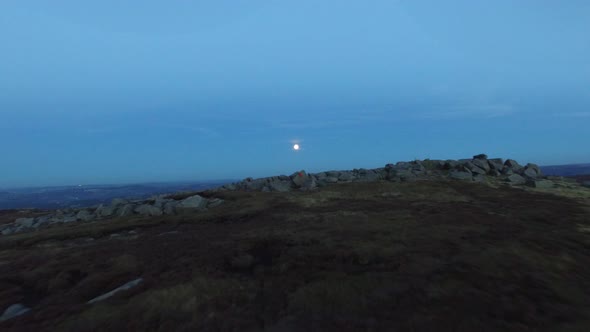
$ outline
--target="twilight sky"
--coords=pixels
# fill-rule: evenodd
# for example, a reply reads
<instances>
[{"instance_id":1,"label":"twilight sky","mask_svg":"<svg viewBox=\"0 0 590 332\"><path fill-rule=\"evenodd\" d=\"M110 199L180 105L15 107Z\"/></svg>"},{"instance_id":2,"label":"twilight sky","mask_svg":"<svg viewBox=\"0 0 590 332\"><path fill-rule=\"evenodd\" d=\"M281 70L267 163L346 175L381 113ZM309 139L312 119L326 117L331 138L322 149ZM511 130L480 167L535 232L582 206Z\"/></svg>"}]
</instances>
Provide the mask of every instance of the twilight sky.
<instances>
[{"instance_id":1,"label":"twilight sky","mask_svg":"<svg viewBox=\"0 0 590 332\"><path fill-rule=\"evenodd\" d=\"M590 0L506 0L484 1L463 0L285 1L227 0L205 1L155 1L1 0L0 11L0 187L222 179L290 174L300 168L310 171L374 167L401 160L465 158L482 152L494 157L514 158L520 161L553 164L590 162ZM299 140L302 150L295 153L291 148L293 140Z\"/></svg>"}]
</instances>

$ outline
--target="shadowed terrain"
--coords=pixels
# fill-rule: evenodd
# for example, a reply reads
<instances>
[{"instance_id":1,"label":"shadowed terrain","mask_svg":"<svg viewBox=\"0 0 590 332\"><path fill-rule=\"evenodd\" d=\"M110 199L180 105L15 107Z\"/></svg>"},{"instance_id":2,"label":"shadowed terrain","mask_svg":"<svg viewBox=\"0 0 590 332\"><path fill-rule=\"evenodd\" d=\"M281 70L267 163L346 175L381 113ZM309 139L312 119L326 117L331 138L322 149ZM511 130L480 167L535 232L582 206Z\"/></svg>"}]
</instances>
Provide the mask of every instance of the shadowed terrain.
<instances>
[{"instance_id":1,"label":"shadowed terrain","mask_svg":"<svg viewBox=\"0 0 590 332\"><path fill-rule=\"evenodd\" d=\"M25 303L32 312L1 323L0 329L86 331L148 330L153 331L393 331L586 331L590 329L590 190L569 183L552 190L522 189L465 182L441 181L350 183L327 186L311 192L203 192L202 196L222 198L226 203L207 211L149 218L138 216L85 223L57 224L41 230L0 237L0 309L15 303ZM86 302L140 276L145 281L138 286L95 305ZM7 223L30 212L1 211L0 218Z\"/></svg>"}]
</instances>

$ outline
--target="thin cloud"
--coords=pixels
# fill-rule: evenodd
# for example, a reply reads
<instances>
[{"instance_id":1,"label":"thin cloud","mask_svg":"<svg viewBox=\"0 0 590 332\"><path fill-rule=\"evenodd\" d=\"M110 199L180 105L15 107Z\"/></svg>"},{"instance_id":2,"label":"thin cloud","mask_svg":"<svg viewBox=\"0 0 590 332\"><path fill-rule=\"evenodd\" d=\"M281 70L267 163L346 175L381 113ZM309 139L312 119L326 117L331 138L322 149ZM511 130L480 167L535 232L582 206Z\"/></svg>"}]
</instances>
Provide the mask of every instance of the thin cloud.
<instances>
[{"instance_id":1,"label":"thin cloud","mask_svg":"<svg viewBox=\"0 0 590 332\"><path fill-rule=\"evenodd\" d=\"M480 118L489 119L509 116L515 113L516 109L512 105L500 104L491 104L489 105L457 106L447 107L441 108L435 112L429 112L421 114L421 118L432 119L467 118Z\"/></svg>"}]
</instances>

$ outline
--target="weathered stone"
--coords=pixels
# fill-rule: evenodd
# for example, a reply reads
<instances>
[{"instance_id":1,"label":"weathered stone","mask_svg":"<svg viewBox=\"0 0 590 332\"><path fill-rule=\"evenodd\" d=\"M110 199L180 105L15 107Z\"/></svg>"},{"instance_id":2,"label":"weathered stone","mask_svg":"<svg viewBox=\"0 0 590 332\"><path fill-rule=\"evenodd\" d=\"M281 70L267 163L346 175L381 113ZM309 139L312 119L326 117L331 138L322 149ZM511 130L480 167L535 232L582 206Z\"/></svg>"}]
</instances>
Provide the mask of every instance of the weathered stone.
<instances>
[{"instance_id":1,"label":"weathered stone","mask_svg":"<svg viewBox=\"0 0 590 332\"><path fill-rule=\"evenodd\" d=\"M535 164L531 163L528 163L525 167L525 171L531 169L535 172L537 177L542 176L542 172L539 166Z\"/></svg>"},{"instance_id":2,"label":"weathered stone","mask_svg":"<svg viewBox=\"0 0 590 332\"><path fill-rule=\"evenodd\" d=\"M296 172L291 175L290 178L292 182L296 188L300 188L305 184L309 177L306 173L306 172L302 170L303 171Z\"/></svg>"},{"instance_id":3,"label":"weathered stone","mask_svg":"<svg viewBox=\"0 0 590 332\"><path fill-rule=\"evenodd\" d=\"M504 166L504 162L502 158L495 158L493 159L489 159L488 162L489 165L491 170L495 170L500 171L502 170Z\"/></svg>"},{"instance_id":4,"label":"weathered stone","mask_svg":"<svg viewBox=\"0 0 590 332\"><path fill-rule=\"evenodd\" d=\"M15 222L16 225L25 227L27 228L32 227L35 221L35 218L17 218Z\"/></svg>"},{"instance_id":5,"label":"weathered stone","mask_svg":"<svg viewBox=\"0 0 590 332\"><path fill-rule=\"evenodd\" d=\"M488 182L488 180L486 176L481 174L478 174L473 177L473 181L483 183Z\"/></svg>"},{"instance_id":6,"label":"weathered stone","mask_svg":"<svg viewBox=\"0 0 590 332\"><path fill-rule=\"evenodd\" d=\"M282 192L287 192L291 190L291 182L289 181L278 180L270 183L269 186L271 190L271 191Z\"/></svg>"},{"instance_id":7,"label":"weathered stone","mask_svg":"<svg viewBox=\"0 0 590 332\"><path fill-rule=\"evenodd\" d=\"M552 188L555 186L554 185L553 181L547 180L536 180L530 179L532 180L527 181L527 185L535 188L546 189Z\"/></svg>"},{"instance_id":8,"label":"weathered stone","mask_svg":"<svg viewBox=\"0 0 590 332\"><path fill-rule=\"evenodd\" d=\"M492 170L488 173L488 174L495 177L500 176L501 174L498 170L494 169Z\"/></svg>"},{"instance_id":9,"label":"weathered stone","mask_svg":"<svg viewBox=\"0 0 590 332\"><path fill-rule=\"evenodd\" d=\"M526 179L521 176L517 174L512 174L505 180L508 182L514 185L518 185L526 183Z\"/></svg>"},{"instance_id":10,"label":"weathered stone","mask_svg":"<svg viewBox=\"0 0 590 332\"><path fill-rule=\"evenodd\" d=\"M346 171L342 171L344 172L340 172L338 176L338 180L344 182L349 182L353 180L354 178L354 174L353 176L352 172Z\"/></svg>"},{"instance_id":11,"label":"weathered stone","mask_svg":"<svg viewBox=\"0 0 590 332\"><path fill-rule=\"evenodd\" d=\"M487 160L483 159L474 159L472 163L477 167L484 170L486 173L490 171L490 166Z\"/></svg>"},{"instance_id":12,"label":"weathered stone","mask_svg":"<svg viewBox=\"0 0 590 332\"><path fill-rule=\"evenodd\" d=\"M210 200L209 200L207 204L207 207L211 208L216 207L220 205L225 201L223 200L218 198L214 198Z\"/></svg>"},{"instance_id":13,"label":"weathered stone","mask_svg":"<svg viewBox=\"0 0 590 332\"><path fill-rule=\"evenodd\" d=\"M449 175L451 177L449 178L460 180L467 180L471 181L473 178L472 174L468 172L458 171L451 171Z\"/></svg>"},{"instance_id":14,"label":"weathered stone","mask_svg":"<svg viewBox=\"0 0 590 332\"><path fill-rule=\"evenodd\" d=\"M146 204L144 204L137 206L133 211L141 215L148 216L159 216L163 214L163 210L155 206Z\"/></svg>"},{"instance_id":15,"label":"weathered stone","mask_svg":"<svg viewBox=\"0 0 590 332\"><path fill-rule=\"evenodd\" d=\"M523 167L514 160L510 159L507 159L504 164L506 166L512 169L515 171L522 169Z\"/></svg>"},{"instance_id":16,"label":"weathered stone","mask_svg":"<svg viewBox=\"0 0 590 332\"><path fill-rule=\"evenodd\" d=\"M176 207L178 204L178 202L172 200L164 204L163 209L163 213L167 215L174 215L176 212Z\"/></svg>"},{"instance_id":17,"label":"weathered stone","mask_svg":"<svg viewBox=\"0 0 590 332\"><path fill-rule=\"evenodd\" d=\"M537 176L537 172L532 168L525 168L523 174L525 176L529 178L536 178Z\"/></svg>"},{"instance_id":18,"label":"weathered stone","mask_svg":"<svg viewBox=\"0 0 590 332\"><path fill-rule=\"evenodd\" d=\"M14 304L10 306L9 306L0 317L0 321L5 321L10 319L24 314L30 311L31 309L21 304Z\"/></svg>"},{"instance_id":19,"label":"weathered stone","mask_svg":"<svg viewBox=\"0 0 590 332\"><path fill-rule=\"evenodd\" d=\"M336 183L338 182L338 178L337 177L333 177L329 176L330 177L326 177L323 181L325 181L327 183Z\"/></svg>"},{"instance_id":20,"label":"weathered stone","mask_svg":"<svg viewBox=\"0 0 590 332\"><path fill-rule=\"evenodd\" d=\"M505 165L502 169L501 173L504 175L510 175L514 174L514 172L510 167L506 166Z\"/></svg>"},{"instance_id":21,"label":"weathered stone","mask_svg":"<svg viewBox=\"0 0 590 332\"><path fill-rule=\"evenodd\" d=\"M112 216L115 212L116 210L116 206L111 205L107 206L101 204L96 210L95 213L98 217L108 217Z\"/></svg>"},{"instance_id":22,"label":"weathered stone","mask_svg":"<svg viewBox=\"0 0 590 332\"><path fill-rule=\"evenodd\" d=\"M80 210L76 215L76 219L79 220L84 221L88 221L92 220L96 218L96 216L89 211L87 210Z\"/></svg>"},{"instance_id":23,"label":"weathered stone","mask_svg":"<svg viewBox=\"0 0 590 332\"><path fill-rule=\"evenodd\" d=\"M121 206L117 209L116 214L117 216L121 217L133 215L134 211L134 205L132 204L126 204Z\"/></svg>"},{"instance_id":24,"label":"weathered stone","mask_svg":"<svg viewBox=\"0 0 590 332\"><path fill-rule=\"evenodd\" d=\"M109 292L95 298L87 302L87 304L92 304L97 302L102 301L113 296L117 293L126 290L130 289L137 286L144 281L143 280L142 278L138 278L123 285Z\"/></svg>"},{"instance_id":25,"label":"weathered stone","mask_svg":"<svg viewBox=\"0 0 590 332\"><path fill-rule=\"evenodd\" d=\"M474 158L472 159L477 160L485 160L489 157L485 154L479 154L472 157Z\"/></svg>"},{"instance_id":26,"label":"weathered stone","mask_svg":"<svg viewBox=\"0 0 590 332\"><path fill-rule=\"evenodd\" d=\"M475 166L474 167L470 169L473 174L478 174L485 175L487 173L486 170L483 169L479 167Z\"/></svg>"},{"instance_id":27,"label":"weathered stone","mask_svg":"<svg viewBox=\"0 0 590 332\"><path fill-rule=\"evenodd\" d=\"M204 198L198 195L194 195L183 200L175 207L178 209L201 209L205 208L207 204L207 200Z\"/></svg>"},{"instance_id":28,"label":"weathered stone","mask_svg":"<svg viewBox=\"0 0 590 332\"><path fill-rule=\"evenodd\" d=\"M412 182L417 180L417 176L414 174L413 174L411 170L401 170L397 172L397 175L402 182Z\"/></svg>"},{"instance_id":29,"label":"weathered stone","mask_svg":"<svg viewBox=\"0 0 590 332\"><path fill-rule=\"evenodd\" d=\"M456 167L460 165L460 163L454 160L446 160L444 163L444 164L443 168L447 170L455 169Z\"/></svg>"}]
</instances>

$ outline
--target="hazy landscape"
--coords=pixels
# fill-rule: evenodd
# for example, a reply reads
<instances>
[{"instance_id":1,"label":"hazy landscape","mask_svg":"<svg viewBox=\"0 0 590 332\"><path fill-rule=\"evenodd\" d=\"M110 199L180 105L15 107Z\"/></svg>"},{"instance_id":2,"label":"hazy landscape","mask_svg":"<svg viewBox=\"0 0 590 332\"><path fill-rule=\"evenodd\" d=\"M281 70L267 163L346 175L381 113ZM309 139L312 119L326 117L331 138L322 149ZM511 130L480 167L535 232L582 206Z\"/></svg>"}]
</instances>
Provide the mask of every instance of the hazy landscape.
<instances>
[{"instance_id":1,"label":"hazy landscape","mask_svg":"<svg viewBox=\"0 0 590 332\"><path fill-rule=\"evenodd\" d=\"M56 0L52 1L0 1L0 331L307 332L590 332L590 41L590 1L473 0L271 1L96 1Z\"/></svg>"}]
</instances>

